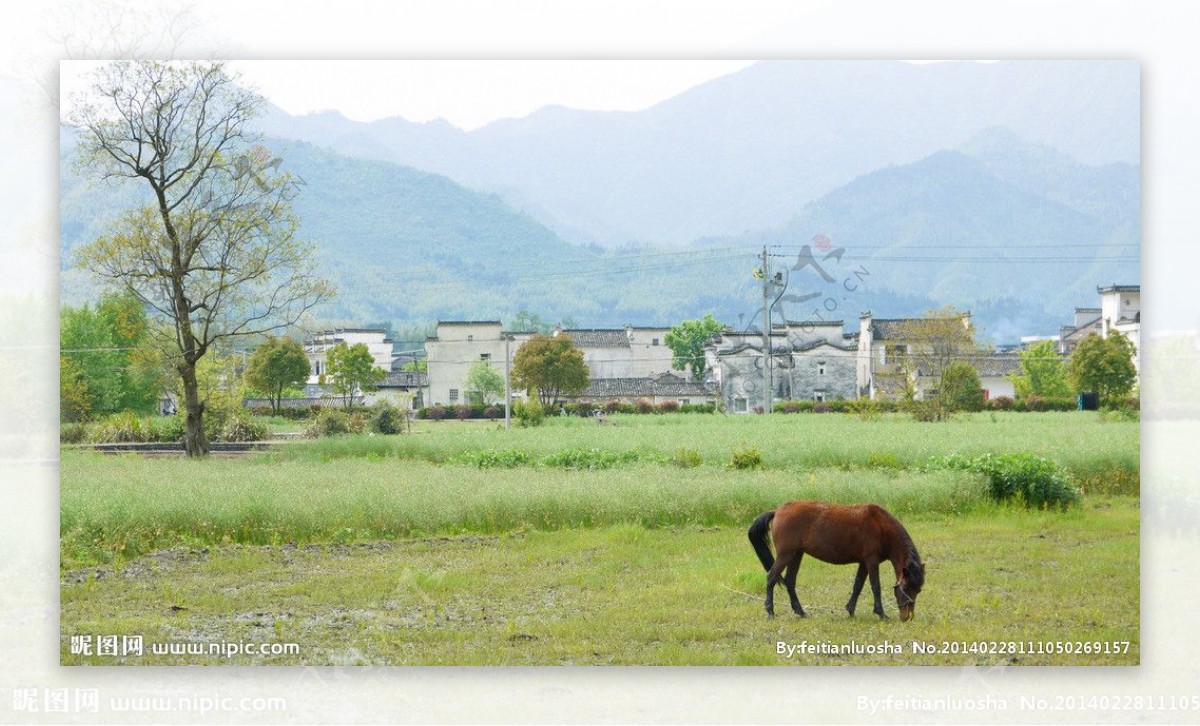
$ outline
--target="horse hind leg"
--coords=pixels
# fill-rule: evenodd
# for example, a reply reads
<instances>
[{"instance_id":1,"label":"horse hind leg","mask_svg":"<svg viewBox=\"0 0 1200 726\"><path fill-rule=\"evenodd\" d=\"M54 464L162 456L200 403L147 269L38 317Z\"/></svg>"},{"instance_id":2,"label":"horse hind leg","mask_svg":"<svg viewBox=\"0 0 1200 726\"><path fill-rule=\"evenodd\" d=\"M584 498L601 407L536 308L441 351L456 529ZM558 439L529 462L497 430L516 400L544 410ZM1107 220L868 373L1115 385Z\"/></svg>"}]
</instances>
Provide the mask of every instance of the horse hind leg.
<instances>
[{"instance_id":1,"label":"horse hind leg","mask_svg":"<svg viewBox=\"0 0 1200 726\"><path fill-rule=\"evenodd\" d=\"M850 616L853 617L855 613L857 601L867 578L867 569L865 565L861 563L858 566L850 597L845 607Z\"/></svg>"},{"instance_id":2,"label":"horse hind leg","mask_svg":"<svg viewBox=\"0 0 1200 726\"><path fill-rule=\"evenodd\" d=\"M769 617L774 618L774 606L773 601L774 589L776 585L781 579L782 572L792 558L792 552L778 552L775 562L767 573L766 584L766 596L764 606Z\"/></svg>"},{"instance_id":3,"label":"horse hind leg","mask_svg":"<svg viewBox=\"0 0 1200 726\"><path fill-rule=\"evenodd\" d=\"M806 617L806 614L798 598L795 587L799 568L803 556L803 552L799 552L787 567L784 577L784 581L790 600L791 606L794 612L801 617Z\"/></svg>"}]
</instances>

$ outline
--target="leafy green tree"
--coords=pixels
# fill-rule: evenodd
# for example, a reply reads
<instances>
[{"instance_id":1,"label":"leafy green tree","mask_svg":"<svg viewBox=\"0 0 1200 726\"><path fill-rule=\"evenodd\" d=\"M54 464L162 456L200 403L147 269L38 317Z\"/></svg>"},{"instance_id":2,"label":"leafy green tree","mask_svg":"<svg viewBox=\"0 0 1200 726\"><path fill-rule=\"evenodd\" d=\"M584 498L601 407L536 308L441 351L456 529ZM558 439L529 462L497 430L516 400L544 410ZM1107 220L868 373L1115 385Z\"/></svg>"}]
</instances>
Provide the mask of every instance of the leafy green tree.
<instances>
[{"instance_id":1,"label":"leafy green tree","mask_svg":"<svg viewBox=\"0 0 1200 726\"><path fill-rule=\"evenodd\" d=\"M503 396L505 389L504 376L492 367L487 360L480 360L473 365L468 373L464 386L464 390L469 401L477 402L486 406Z\"/></svg>"},{"instance_id":2,"label":"leafy green tree","mask_svg":"<svg viewBox=\"0 0 1200 726\"><path fill-rule=\"evenodd\" d=\"M1106 339L1095 333L1089 335L1077 345L1067 365L1067 371L1070 382L1076 392L1096 392L1102 404L1106 404L1129 395L1137 379L1137 372L1133 362L1135 351L1132 342L1118 331L1110 331Z\"/></svg>"},{"instance_id":3,"label":"leafy green tree","mask_svg":"<svg viewBox=\"0 0 1200 726\"><path fill-rule=\"evenodd\" d=\"M950 411L977 411L983 408L984 394L978 372L971 364L963 361L953 361L943 370L938 397L943 406Z\"/></svg>"},{"instance_id":4,"label":"leafy green tree","mask_svg":"<svg viewBox=\"0 0 1200 726\"><path fill-rule=\"evenodd\" d=\"M700 320L685 320L680 324L672 327L664 337L664 344L673 351L672 367L676 370L690 369L692 380L703 382L706 368L706 364L704 348L708 341L722 329L722 325L710 313Z\"/></svg>"},{"instance_id":5,"label":"leafy green tree","mask_svg":"<svg viewBox=\"0 0 1200 726\"><path fill-rule=\"evenodd\" d=\"M190 457L208 453L197 367L206 355L239 336L257 336L294 323L311 308L333 297L333 288L317 274L311 246L296 239L298 223L289 203L299 188L292 177L277 168L282 161L257 144L249 123L263 110L263 99L243 86L218 62L117 61L102 65L68 121L79 132L79 166L84 173L100 178L131 181L151 196L152 205L126 211L107 234L80 249L77 262L109 285L132 293L168 326L162 347L181 382L186 420L185 448Z\"/></svg>"},{"instance_id":6,"label":"leafy green tree","mask_svg":"<svg viewBox=\"0 0 1200 726\"><path fill-rule=\"evenodd\" d=\"M376 390L376 384L386 378L387 372L382 368L375 366L374 359L365 343L358 343L351 346L342 341L326 352L327 364L327 379L335 392L342 395L344 404L348 409L352 405L354 394Z\"/></svg>"},{"instance_id":7,"label":"leafy green tree","mask_svg":"<svg viewBox=\"0 0 1200 726\"><path fill-rule=\"evenodd\" d=\"M68 356L60 356L60 421L65 423L86 421L90 417L92 409L91 395L88 390L81 372Z\"/></svg>"},{"instance_id":8,"label":"leafy green tree","mask_svg":"<svg viewBox=\"0 0 1200 726\"><path fill-rule=\"evenodd\" d=\"M268 393L272 404L272 410L278 415L285 389L304 385L310 372L310 366L304 350L300 343L291 338L270 336L256 347L249 359L245 375L247 383L255 388Z\"/></svg>"},{"instance_id":9,"label":"leafy green tree","mask_svg":"<svg viewBox=\"0 0 1200 726\"><path fill-rule=\"evenodd\" d=\"M1057 352L1056 344L1052 341L1043 341L1032 345L1019 353L1021 373L1010 376L1016 395L1021 398L1036 396L1044 398L1066 398L1071 396L1071 389L1064 360Z\"/></svg>"},{"instance_id":10,"label":"leafy green tree","mask_svg":"<svg viewBox=\"0 0 1200 726\"><path fill-rule=\"evenodd\" d=\"M153 412L165 385L164 369L160 354L152 338L144 306L130 294L110 294L103 295L97 305L86 304L79 308L64 307L60 311L60 349L68 364L59 367L69 375L59 393L79 404L78 391L65 390L74 385L87 392L88 414L103 415L128 410L140 413Z\"/></svg>"},{"instance_id":11,"label":"leafy green tree","mask_svg":"<svg viewBox=\"0 0 1200 726\"><path fill-rule=\"evenodd\" d=\"M531 337L515 353L511 375L514 388L527 389L530 396L536 395L543 407L548 406L562 396L574 396L585 390L589 382L590 372L584 360L582 351L576 347L568 335L548 336L539 334Z\"/></svg>"}]
</instances>

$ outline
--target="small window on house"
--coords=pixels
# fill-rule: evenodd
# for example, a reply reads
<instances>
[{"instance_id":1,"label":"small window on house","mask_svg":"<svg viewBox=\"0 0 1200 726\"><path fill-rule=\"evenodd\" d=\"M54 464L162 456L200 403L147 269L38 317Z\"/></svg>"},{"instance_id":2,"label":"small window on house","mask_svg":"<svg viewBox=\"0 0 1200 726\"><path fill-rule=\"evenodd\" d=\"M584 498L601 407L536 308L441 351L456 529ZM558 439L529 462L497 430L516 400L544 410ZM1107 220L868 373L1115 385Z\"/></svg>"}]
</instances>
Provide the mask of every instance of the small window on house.
<instances>
[{"instance_id":1,"label":"small window on house","mask_svg":"<svg viewBox=\"0 0 1200 726\"><path fill-rule=\"evenodd\" d=\"M469 342L473 342L474 337L473 334L468 334L467 337L467 341Z\"/></svg>"},{"instance_id":2,"label":"small window on house","mask_svg":"<svg viewBox=\"0 0 1200 726\"><path fill-rule=\"evenodd\" d=\"M815 392L814 397L815 402L824 402L826 399L826 394L823 392Z\"/></svg>"},{"instance_id":3,"label":"small window on house","mask_svg":"<svg viewBox=\"0 0 1200 726\"><path fill-rule=\"evenodd\" d=\"M449 389L449 401L452 403L457 402L459 397L459 389Z\"/></svg>"},{"instance_id":4,"label":"small window on house","mask_svg":"<svg viewBox=\"0 0 1200 726\"><path fill-rule=\"evenodd\" d=\"M660 339L658 338L653 338L652 341L652 346L659 346L660 344Z\"/></svg>"},{"instance_id":5,"label":"small window on house","mask_svg":"<svg viewBox=\"0 0 1200 726\"><path fill-rule=\"evenodd\" d=\"M481 353L480 355L480 359L486 361L490 361L491 357L490 353Z\"/></svg>"},{"instance_id":6,"label":"small window on house","mask_svg":"<svg viewBox=\"0 0 1200 726\"><path fill-rule=\"evenodd\" d=\"M747 411L747 398L735 398L733 402L734 404L734 411L736 412L743 413Z\"/></svg>"},{"instance_id":7,"label":"small window on house","mask_svg":"<svg viewBox=\"0 0 1200 726\"><path fill-rule=\"evenodd\" d=\"M823 363L819 363L817 373L822 376L825 375L826 371L825 364Z\"/></svg>"}]
</instances>

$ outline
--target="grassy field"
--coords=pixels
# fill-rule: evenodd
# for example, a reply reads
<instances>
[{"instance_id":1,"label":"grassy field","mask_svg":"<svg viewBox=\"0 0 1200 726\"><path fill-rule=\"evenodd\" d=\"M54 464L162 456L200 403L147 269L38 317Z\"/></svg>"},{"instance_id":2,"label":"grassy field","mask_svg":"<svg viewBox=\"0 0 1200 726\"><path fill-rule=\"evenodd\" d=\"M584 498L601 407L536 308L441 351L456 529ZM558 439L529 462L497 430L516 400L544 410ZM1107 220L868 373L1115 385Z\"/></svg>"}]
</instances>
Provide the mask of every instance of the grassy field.
<instances>
[{"instance_id":1,"label":"grassy field","mask_svg":"<svg viewBox=\"0 0 1200 726\"><path fill-rule=\"evenodd\" d=\"M740 527L683 527L648 529L637 525L339 545L231 546L206 550L169 550L134 560L121 567L68 572L61 590L63 663L129 664L665 664L839 664L1137 664L1139 657L1137 502L1117 497L1063 515L994 508L967 516L910 516L905 521L927 564L928 580L913 621L900 624L889 588L884 593L887 622L873 617L868 590L853 620L843 612L854 569L805 560L797 588L810 617L799 620L784 607L773 622L762 611L763 574ZM148 644L221 642L299 643L299 654L278 656L151 655ZM72 634L142 633L147 654L138 658L70 655L67 644ZM1128 652L1107 654L971 653L980 641L1025 642L1027 651L1078 641L1129 641ZM778 644L901 645L903 653L778 655ZM928 642L958 652L912 653L912 641Z\"/></svg>"},{"instance_id":2,"label":"grassy field","mask_svg":"<svg viewBox=\"0 0 1200 726\"><path fill-rule=\"evenodd\" d=\"M61 533L63 662L114 662L110 656L76 656L66 649L70 634L139 633L157 642L264 641L301 643L300 655L264 657L148 656L127 662L416 663L1137 663L1139 423L1107 421L1092 414L967 415L946 424L922 424L894 416L867 422L845 415L612 417L603 428L583 419L555 419L539 429L505 431L493 423L423 422L412 435L347 437L283 445L273 453L203 461L62 450ZM875 622L867 598L852 621L842 611L854 570L805 561L799 595L814 617L801 621L788 614L768 623L761 609L763 575L745 538L745 527L758 512L801 498L882 503L905 522L927 561L930 578L914 623ZM1068 512L1038 512L990 501L982 476L961 470L921 470L931 456L988 453L1037 452L1063 465L1086 496ZM979 641L1132 641L1123 654L970 653L911 654L911 640L946 642L961 650ZM903 657L877 655L780 657L774 650L778 642L904 643ZM732 452L751 448L762 452L761 470L730 470ZM885 587L885 607L894 614L896 605Z\"/></svg>"}]
</instances>

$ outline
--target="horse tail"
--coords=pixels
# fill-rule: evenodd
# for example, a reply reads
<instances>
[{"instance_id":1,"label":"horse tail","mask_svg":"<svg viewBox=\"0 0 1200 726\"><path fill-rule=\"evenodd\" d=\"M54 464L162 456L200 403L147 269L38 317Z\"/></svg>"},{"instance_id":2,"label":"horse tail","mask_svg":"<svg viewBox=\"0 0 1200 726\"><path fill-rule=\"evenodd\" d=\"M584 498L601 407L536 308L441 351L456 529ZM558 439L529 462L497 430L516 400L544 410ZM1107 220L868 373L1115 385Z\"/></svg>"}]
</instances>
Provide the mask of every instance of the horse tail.
<instances>
[{"instance_id":1,"label":"horse tail","mask_svg":"<svg viewBox=\"0 0 1200 726\"><path fill-rule=\"evenodd\" d=\"M759 515L748 529L748 537L751 544L766 571L770 571L775 562L768 541L771 522L775 515L775 510L769 510Z\"/></svg>"}]
</instances>

